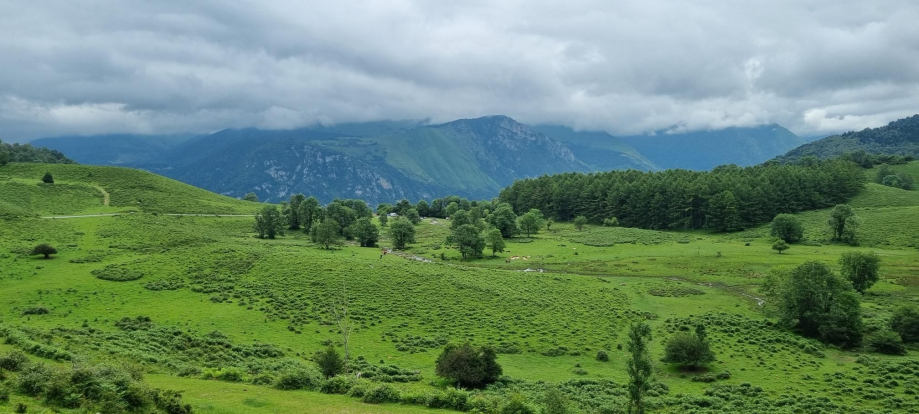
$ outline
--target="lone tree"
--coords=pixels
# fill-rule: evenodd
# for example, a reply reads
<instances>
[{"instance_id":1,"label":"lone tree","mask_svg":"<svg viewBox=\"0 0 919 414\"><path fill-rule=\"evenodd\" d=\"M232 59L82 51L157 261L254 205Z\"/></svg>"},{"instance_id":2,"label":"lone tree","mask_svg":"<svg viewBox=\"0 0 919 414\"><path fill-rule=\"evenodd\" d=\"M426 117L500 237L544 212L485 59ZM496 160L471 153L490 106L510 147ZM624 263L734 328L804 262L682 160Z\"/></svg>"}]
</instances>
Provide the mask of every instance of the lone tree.
<instances>
[{"instance_id":1,"label":"lone tree","mask_svg":"<svg viewBox=\"0 0 919 414\"><path fill-rule=\"evenodd\" d=\"M323 375L327 378L330 378L345 372L345 362L342 356L334 346L330 345L324 350L317 353L314 359Z\"/></svg>"},{"instance_id":2,"label":"lone tree","mask_svg":"<svg viewBox=\"0 0 919 414\"><path fill-rule=\"evenodd\" d=\"M500 230L496 228L491 228L487 233L485 238L486 240L486 244L492 251L494 257L497 252L504 252L506 244Z\"/></svg>"},{"instance_id":3,"label":"lone tree","mask_svg":"<svg viewBox=\"0 0 919 414\"><path fill-rule=\"evenodd\" d=\"M42 178L42 182L48 184L54 184L54 179L51 173L50 172L46 172Z\"/></svg>"},{"instance_id":4,"label":"lone tree","mask_svg":"<svg viewBox=\"0 0 919 414\"><path fill-rule=\"evenodd\" d=\"M710 347L705 331L704 325L699 324L694 333L686 332L678 332L666 342L665 355L661 361L671 363L676 363L681 365L695 368L714 361L715 357Z\"/></svg>"},{"instance_id":5,"label":"lone tree","mask_svg":"<svg viewBox=\"0 0 919 414\"><path fill-rule=\"evenodd\" d=\"M874 253L849 252L843 254L839 261L842 276L849 280L856 291L862 293L869 288L879 280L879 276L880 258Z\"/></svg>"},{"instance_id":6,"label":"lone tree","mask_svg":"<svg viewBox=\"0 0 919 414\"><path fill-rule=\"evenodd\" d=\"M253 192L248 192L243 198L243 200L248 201L254 202L258 202L259 200L257 195Z\"/></svg>"},{"instance_id":7,"label":"lone tree","mask_svg":"<svg viewBox=\"0 0 919 414\"><path fill-rule=\"evenodd\" d=\"M503 372L502 368L496 361L496 352L489 346L480 347L474 346L469 343L460 345L448 344L437 359L435 372L438 376L453 380L458 386L476 388L482 387L496 381Z\"/></svg>"},{"instance_id":8,"label":"lone tree","mask_svg":"<svg viewBox=\"0 0 919 414\"><path fill-rule=\"evenodd\" d=\"M834 207L831 213L828 222L830 228L833 235L833 240L840 241L851 244L854 244L856 240L856 233L860 222L854 210L851 206L845 204L841 204Z\"/></svg>"},{"instance_id":9,"label":"lone tree","mask_svg":"<svg viewBox=\"0 0 919 414\"><path fill-rule=\"evenodd\" d=\"M789 214L779 214L773 219L771 229L771 235L779 238L788 243L795 243L799 241L803 238L803 227L799 219L793 215Z\"/></svg>"},{"instance_id":10,"label":"lone tree","mask_svg":"<svg viewBox=\"0 0 919 414\"><path fill-rule=\"evenodd\" d=\"M278 235L283 234L282 221L282 217L276 206L272 205L267 205L259 212L255 216L254 230L258 233L258 237L264 239L264 238L273 239Z\"/></svg>"},{"instance_id":11,"label":"lone tree","mask_svg":"<svg viewBox=\"0 0 919 414\"><path fill-rule=\"evenodd\" d=\"M650 388L652 372L652 364L649 356L648 345L652 338L650 326L643 322L639 322L631 326L629 333L629 340L627 344L627 350L630 356L627 365L627 370L629 377L628 391L630 400L629 413L644 414L645 410L644 401L644 396Z\"/></svg>"},{"instance_id":12,"label":"lone tree","mask_svg":"<svg viewBox=\"0 0 919 414\"><path fill-rule=\"evenodd\" d=\"M403 217L400 217L392 221L392 222L389 226L390 237L396 249L404 249L406 245L415 242L415 227L409 220Z\"/></svg>"},{"instance_id":13,"label":"lone tree","mask_svg":"<svg viewBox=\"0 0 919 414\"><path fill-rule=\"evenodd\" d=\"M780 254L785 250L789 249L789 245L787 244L785 240L780 239L776 241L772 244L772 249L777 251L779 255Z\"/></svg>"},{"instance_id":14,"label":"lone tree","mask_svg":"<svg viewBox=\"0 0 919 414\"><path fill-rule=\"evenodd\" d=\"M525 233L528 238L532 234L536 234L541 227L545 224L545 220L541 211L534 208L518 218L518 226L521 231Z\"/></svg>"},{"instance_id":15,"label":"lone tree","mask_svg":"<svg viewBox=\"0 0 919 414\"><path fill-rule=\"evenodd\" d=\"M464 224L458 228L448 237L447 242L456 247L461 253L463 259L470 257L477 257L481 255L485 247L485 241L481 236L478 229L473 224Z\"/></svg>"},{"instance_id":16,"label":"lone tree","mask_svg":"<svg viewBox=\"0 0 919 414\"><path fill-rule=\"evenodd\" d=\"M588 221L586 217L582 215L580 215L575 218L573 223L577 230L581 231Z\"/></svg>"},{"instance_id":17,"label":"lone tree","mask_svg":"<svg viewBox=\"0 0 919 414\"><path fill-rule=\"evenodd\" d=\"M770 299L766 302L774 302L781 321L784 325L795 328L804 335L818 338L825 342L846 347L858 346L861 342L863 331L859 296L843 278L831 272L825 264L813 261L808 261L788 272L771 275L764 285L765 291Z\"/></svg>"},{"instance_id":18,"label":"lone tree","mask_svg":"<svg viewBox=\"0 0 919 414\"><path fill-rule=\"evenodd\" d=\"M350 228L350 232L358 241L361 247L371 247L375 246L379 238L379 231L376 226L372 223L370 218L364 217L357 220Z\"/></svg>"},{"instance_id":19,"label":"lone tree","mask_svg":"<svg viewBox=\"0 0 919 414\"><path fill-rule=\"evenodd\" d=\"M311 237L314 243L320 244L327 250L331 249L331 246L339 243L341 238L339 223L332 219L326 219L314 225L311 231Z\"/></svg>"},{"instance_id":20,"label":"lone tree","mask_svg":"<svg viewBox=\"0 0 919 414\"><path fill-rule=\"evenodd\" d=\"M39 244L33 248L30 254L33 255L44 255L44 259L49 259L51 254L56 254L59 252L55 248L47 244Z\"/></svg>"}]
</instances>

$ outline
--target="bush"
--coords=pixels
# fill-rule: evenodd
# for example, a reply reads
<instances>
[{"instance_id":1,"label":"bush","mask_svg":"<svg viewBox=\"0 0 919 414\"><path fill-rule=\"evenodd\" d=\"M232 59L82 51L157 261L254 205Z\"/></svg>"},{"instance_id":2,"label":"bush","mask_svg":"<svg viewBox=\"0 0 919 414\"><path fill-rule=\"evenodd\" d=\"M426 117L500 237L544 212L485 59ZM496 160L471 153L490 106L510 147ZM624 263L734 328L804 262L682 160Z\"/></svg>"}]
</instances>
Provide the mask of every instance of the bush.
<instances>
[{"instance_id":1,"label":"bush","mask_svg":"<svg viewBox=\"0 0 919 414\"><path fill-rule=\"evenodd\" d=\"M892 355L902 355L906 353L906 349L900 336L900 335L893 331L887 329L883 329L870 336L868 341L871 349L877 352Z\"/></svg>"},{"instance_id":2,"label":"bush","mask_svg":"<svg viewBox=\"0 0 919 414\"><path fill-rule=\"evenodd\" d=\"M798 218L791 214L778 214L773 220L770 234L788 243L794 243L800 241L803 237L804 230L803 226Z\"/></svg>"},{"instance_id":3,"label":"bush","mask_svg":"<svg viewBox=\"0 0 919 414\"><path fill-rule=\"evenodd\" d=\"M909 343L919 342L919 309L915 306L906 305L895 310L890 322L890 326L893 331L899 334L904 342Z\"/></svg>"},{"instance_id":4,"label":"bush","mask_svg":"<svg viewBox=\"0 0 919 414\"><path fill-rule=\"evenodd\" d=\"M367 390L361 398L362 402L376 404L381 403L396 402L400 402L400 394L395 388L388 384L379 384Z\"/></svg>"},{"instance_id":5,"label":"bush","mask_svg":"<svg viewBox=\"0 0 919 414\"><path fill-rule=\"evenodd\" d=\"M330 345L324 350L317 353L314 359L318 366L321 372L325 378L330 378L345 372L345 361L341 355L334 346Z\"/></svg>"},{"instance_id":6,"label":"bush","mask_svg":"<svg viewBox=\"0 0 919 414\"><path fill-rule=\"evenodd\" d=\"M17 351L13 351L8 353L0 358L0 369L16 372L20 371L27 365L29 361L27 357L21 352Z\"/></svg>"},{"instance_id":7,"label":"bush","mask_svg":"<svg viewBox=\"0 0 919 414\"><path fill-rule=\"evenodd\" d=\"M709 343L703 335L686 332L678 332L667 341L663 362L677 363L685 366L698 367L714 360L714 355L710 349Z\"/></svg>"},{"instance_id":8,"label":"bush","mask_svg":"<svg viewBox=\"0 0 919 414\"><path fill-rule=\"evenodd\" d=\"M347 395L356 382L356 380L349 376L335 376L323 382L320 387L320 392L327 394L334 394Z\"/></svg>"},{"instance_id":9,"label":"bush","mask_svg":"<svg viewBox=\"0 0 919 414\"><path fill-rule=\"evenodd\" d=\"M501 407L500 414L535 414L536 411L526 403L521 394L515 394Z\"/></svg>"},{"instance_id":10,"label":"bush","mask_svg":"<svg viewBox=\"0 0 919 414\"><path fill-rule=\"evenodd\" d=\"M601 350L597 352L596 359L596 360L602 362L607 362L609 361L609 357L607 353L605 351Z\"/></svg>"},{"instance_id":11,"label":"bush","mask_svg":"<svg viewBox=\"0 0 919 414\"><path fill-rule=\"evenodd\" d=\"M439 376L453 380L460 386L469 387L480 387L495 382L503 372L502 368L496 361L496 352L490 347L474 347L469 342L462 345L448 344L436 361L436 372Z\"/></svg>"},{"instance_id":12,"label":"bush","mask_svg":"<svg viewBox=\"0 0 919 414\"><path fill-rule=\"evenodd\" d=\"M617 227L619 226L619 222L617 218L615 217L611 217L613 218L608 218L603 220L603 226L608 227Z\"/></svg>"},{"instance_id":13,"label":"bush","mask_svg":"<svg viewBox=\"0 0 919 414\"><path fill-rule=\"evenodd\" d=\"M291 390L314 389L318 388L322 383L321 373L304 367L288 370L280 375L276 384L276 388L284 390Z\"/></svg>"}]
</instances>

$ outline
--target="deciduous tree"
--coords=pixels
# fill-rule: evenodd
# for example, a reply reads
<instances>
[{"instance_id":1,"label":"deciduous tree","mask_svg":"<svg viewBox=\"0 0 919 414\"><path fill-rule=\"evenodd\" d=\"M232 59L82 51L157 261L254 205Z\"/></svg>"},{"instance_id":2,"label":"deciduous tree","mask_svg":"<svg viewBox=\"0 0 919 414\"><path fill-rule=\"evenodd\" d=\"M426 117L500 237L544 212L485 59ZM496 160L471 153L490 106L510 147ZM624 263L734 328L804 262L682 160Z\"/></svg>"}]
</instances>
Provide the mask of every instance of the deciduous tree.
<instances>
[{"instance_id":1,"label":"deciduous tree","mask_svg":"<svg viewBox=\"0 0 919 414\"><path fill-rule=\"evenodd\" d=\"M409 244L415 242L415 227L410 221L403 217L397 217L389 226L389 231L391 240L395 248L400 249L404 249Z\"/></svg>"},{"instance_id":2,"label":"deciduous tree","mask_svg":"<svg viewBox=\"0 0 919 414\"><path fill-rule=\"evenodd\" d=\"M875 284L879 279L880 258L874 252L847 252L842 255L839 261L842 276L851 282L854 289L861 293Z\"/></svg>"}]
</instances>

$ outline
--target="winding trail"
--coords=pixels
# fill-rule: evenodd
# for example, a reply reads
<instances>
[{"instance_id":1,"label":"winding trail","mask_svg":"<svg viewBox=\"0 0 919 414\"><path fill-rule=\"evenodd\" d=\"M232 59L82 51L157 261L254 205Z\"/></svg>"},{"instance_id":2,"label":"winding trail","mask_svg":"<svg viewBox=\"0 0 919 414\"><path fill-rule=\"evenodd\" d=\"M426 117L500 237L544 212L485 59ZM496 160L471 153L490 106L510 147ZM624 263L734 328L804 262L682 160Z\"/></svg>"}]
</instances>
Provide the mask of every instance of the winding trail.
<instances>
[{"instance_id":1,"label":"winding trail","mask_svg":"<svg viewBox=\"0 0 919 414\"><path fill-rule=\"evenodd\" d=\"M104 206L108 207L110 203L110 195L103 187L96 185L94 185L94 189L95 188L101 192L103 196L103 206Z\"/></svg>"}]
</instances>

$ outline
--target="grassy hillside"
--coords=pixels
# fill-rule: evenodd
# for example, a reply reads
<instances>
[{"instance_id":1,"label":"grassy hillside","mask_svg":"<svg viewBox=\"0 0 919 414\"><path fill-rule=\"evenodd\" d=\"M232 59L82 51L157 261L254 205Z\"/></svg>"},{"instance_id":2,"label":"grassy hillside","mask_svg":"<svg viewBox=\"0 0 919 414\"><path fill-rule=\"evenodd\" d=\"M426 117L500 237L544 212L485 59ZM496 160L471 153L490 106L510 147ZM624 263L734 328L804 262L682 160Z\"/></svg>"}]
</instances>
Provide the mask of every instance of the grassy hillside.
<instances>
[{"instance_id":1,"label":"grassy hillside","mask_svg":"<svg viewBox=\"0 0 919 414\"><path fill-rule=\"evenodd\" d=\"M110 213L126 211L138 211L152 213L248 214L252 214L259 205L216 194L160 176L135 169L64 164L30 164L12 163L0 168L0 215L60 215ZM51 172L56 182L52 185L40 183L45 172Z\"/></svg>"},{"instance_id":2,"label":"grassy hillside","mask_svg":"<svg viewBox=\"0 0 919 414\"><path fill-rule=\"evenodd\" d=\"M444 242L450 221L425 221L417 227L418 239L407 251L381 256L379 248L362 248L350 243L331 251L318 248L300 231L275 240L254 239L248 217L189 217L143 214L50 220L32 218L4 221L0 227L0 331L1 353L16 350L39 353L30 343L95 362L128 363L141 369L152 386L184 390L184 398L199 413L261 412L398 413L429 412L453 392L434 373L434 361L446 341L496 345L506 378L500 387L457 393L477 403L502 405L517 392L530 404L539 404L548 384L557 385L581 412L614 412L625 405L626 328L633 321L648 321L653 329L652 353L655 376L662 384L651 398L652 412L826 412L917 409L914 350L899 358L863 350L841 351L779 328L762 311L759 287L770 270L816 259L836 269L841 253L872 250L882 257L881 281L862 298L867 324L882 324L897 305L919 300L918 193L870 184L852 203L864 221L860 248L825 243L826 210L801 213L808 240L779 255L772 251L767 226L727 235L587 226L582 232L563 222L528 238L513 238L499 256L466 261ZM56 166L51 171L62 184L39 186L33 182L50 166L11 165L0 169L2 195L13 187L33 198L17 204L38 212L67 211L49 199L86 211L112 211L132 206L102 208L96 184L110 194L111 202L159 196L157 212L224 207L229 211L246 212L249 204L202 192L150 174L115 168ZM364 361L365 376L388 371L366 387L391 387L407 405L369 405L360 398L309 391L282 391L271 385L293 366L311 366L311 355L329 343L341 345L328 305L346 296L355 327L351 340L351 355ZM681 328L705 321L718 359L705 371L684 371L660 362L664 340ZM51 243L61 252L48 261L26 254L36 243ZM14 392L12 403L41 404ZM595 359L599 349L610 354L608 363ZM35 191L19 190L20 186L36 186ZM385 235L379 245L392 245Z\"/></svg>"},{"instance_id":3,"label":"grassy hillside","mask_svg":"<svg viewBox=\"0 0 919 414\"><path fill-rule=\"evenodd\" d=\"M843 134L831 136L805 144L788 152L784 155L777 158L781 161L792 161L807 156L812 156L820 158L829 158L860 150L877 154L890 154L919 156L919 114L909 117L894 121L885 126L877 128L869 128L859 131L851 131Z\"/></svg>"}]
</instances>

